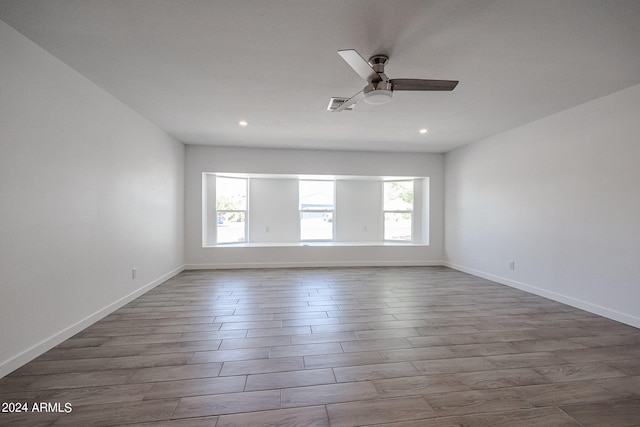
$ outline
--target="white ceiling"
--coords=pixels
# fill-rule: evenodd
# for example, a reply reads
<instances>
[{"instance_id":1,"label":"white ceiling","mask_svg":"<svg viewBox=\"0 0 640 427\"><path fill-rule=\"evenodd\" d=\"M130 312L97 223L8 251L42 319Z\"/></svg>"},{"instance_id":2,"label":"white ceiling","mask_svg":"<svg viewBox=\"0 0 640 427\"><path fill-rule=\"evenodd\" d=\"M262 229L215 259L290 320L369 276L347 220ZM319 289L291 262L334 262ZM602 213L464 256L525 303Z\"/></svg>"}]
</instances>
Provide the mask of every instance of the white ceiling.
<instances>
[{"instance_id":1,"label":"white ceiling","mask_svg":"<svg viewBox=\"0 0 640 427\"><path fill-rule=\"evenodd\" d=\"M0 18L184 143L236 146L425 152L444 152L640 83L640 0L441 0L435 1L381 0L0 0ZM460 80L454 92L396 92L391 102L377 107L360 103L354 111L335 113L325 111L331 96L351 97L366 84L335 52L351 47L366 57L381 53L391 56L385 71L392 78L423 78ZM247 128L238 126L239 119L249 121ZM427 136L418 133L419 128L429 128Z\"/></svg>"}]
</instances>

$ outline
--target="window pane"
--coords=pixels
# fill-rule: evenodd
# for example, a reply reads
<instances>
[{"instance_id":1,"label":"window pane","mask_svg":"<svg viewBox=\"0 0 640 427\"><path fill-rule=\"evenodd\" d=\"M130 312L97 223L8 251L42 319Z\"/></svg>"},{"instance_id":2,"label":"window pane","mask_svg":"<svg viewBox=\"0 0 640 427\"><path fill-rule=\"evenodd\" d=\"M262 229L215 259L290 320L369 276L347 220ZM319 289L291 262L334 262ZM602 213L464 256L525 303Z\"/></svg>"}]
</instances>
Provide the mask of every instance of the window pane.
<instances>
[{"instance_id":1,"label":"window pane","mask_svg":"<svg viewBox=\"0 0 640 427\"><path fill-rule=\"evenodd\" d=\"M384 182L384 211L409 211L413 210L413 181L391 181L389 182Z\"/></svg>"},{"instance_id":2,"label":"window pane","mask_svg":"<svg viewBox=\"0 0 640 427\"><path fill-rule=\"evenodd\" d=\"M217 243L234 243L245 242L245 212L218 212L217 217Z\"/></svg>"},{"instance_id":3,"label":"window pane","mask_svg":"<svg viewBox=\"0 0 640 427\"><path fill-rule=\"evenodd\" d=\"M334 181L317 181L301 180L299 183L299 196L300 210L334 210Z\"/></svg>"},{"instance_id":4,"label":"window pane","mask_svg":"<svg viewBox=\"0 0 640 427\"><path fill-rule=\"evenodd\" d=\"M241 178L236 178L216 177L216 209L221 211L228 210L246 210L247 202L247 179Z\"/></svg>"},{"instance_id":5,"label":"window pane","mask_svg":"<svg viewBox=\"0 0 640 427\"><path fill-rule=\"evenodd\" d=\"M384 217L384 239L388 240L412 241L412 213L395 213L385 212Z\"/></svg>"},{"instance_id":6,"label":"window pane","mask_svg":"<svg viewBox=\"0 0 640 427\"><path fill-rule=\"evenodd\" d=\"M333 234L334 186L334 181L299 180L299 187L300 231L300 240L333 240Z\"/></svg>"},{"instance_id":7,"label":"window pane","mask_svg":"<svg viewBox=\"0 0 640 427\"><path fill-rule=\"evenodd\" d=\"M303 212L300 213L300 222L301 240L333 240L333 212Z\"/></svg>"},{"instance_id":8,"label":"window pane","mask_svg":"<svg viewBox=\"0 0 640 427\"><path fill-rule=\"evenodd\" d=\"M239 178L216 177L216 205L217 215L216 219L217 233L217 243L237 243L246 241L246 227L247 189L247 178Z\"/></svg>"}]
</instances>

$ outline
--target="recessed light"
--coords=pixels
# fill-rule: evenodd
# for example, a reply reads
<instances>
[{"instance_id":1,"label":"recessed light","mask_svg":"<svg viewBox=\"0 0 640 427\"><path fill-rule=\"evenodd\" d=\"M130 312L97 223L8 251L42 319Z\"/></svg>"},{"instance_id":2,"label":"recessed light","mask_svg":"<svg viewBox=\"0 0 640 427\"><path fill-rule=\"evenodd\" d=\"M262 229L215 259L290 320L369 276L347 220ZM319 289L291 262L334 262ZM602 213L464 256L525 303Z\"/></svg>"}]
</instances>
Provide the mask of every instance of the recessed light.
<instances>
[{"instance_id":1,"label":"recessed light","mask_svg":"<svg viewBox=\"0 0 640 427\"><path fill-rule=\"evenodd\" d=\"M239 125L244 127L248 125L248 122L243 120L238 122Z\"/></svg>"},{"instance_id":2,"label":"recessed light","mask_svg":"<svg viewBox=\"0 0 640 427\"><path fill-rule=\"evenodd\" d=\"M425 134L427 133L427 129L425 128L423 128L419 130L420 135L421 134Z\"/></svg>"}]
</instances>

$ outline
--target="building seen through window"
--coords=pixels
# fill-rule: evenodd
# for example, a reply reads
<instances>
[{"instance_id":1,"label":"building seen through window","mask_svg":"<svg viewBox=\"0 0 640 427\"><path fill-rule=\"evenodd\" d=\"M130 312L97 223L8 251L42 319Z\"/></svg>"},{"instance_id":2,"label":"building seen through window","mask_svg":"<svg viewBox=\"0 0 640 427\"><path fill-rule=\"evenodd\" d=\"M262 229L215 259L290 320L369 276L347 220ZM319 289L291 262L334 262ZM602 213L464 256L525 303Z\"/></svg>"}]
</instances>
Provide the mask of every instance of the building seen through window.
<instances>
[{"instance_id":1,"label":"building seen through window","mask_svg":"<svg viewBox=\"0 0 640 427\"><path fill-rule=\"evenodd\" d=\"M299 187L300 232L300 240L333 240L334 200L335 181L299 180Z\"/></svg>"}]
</instances>

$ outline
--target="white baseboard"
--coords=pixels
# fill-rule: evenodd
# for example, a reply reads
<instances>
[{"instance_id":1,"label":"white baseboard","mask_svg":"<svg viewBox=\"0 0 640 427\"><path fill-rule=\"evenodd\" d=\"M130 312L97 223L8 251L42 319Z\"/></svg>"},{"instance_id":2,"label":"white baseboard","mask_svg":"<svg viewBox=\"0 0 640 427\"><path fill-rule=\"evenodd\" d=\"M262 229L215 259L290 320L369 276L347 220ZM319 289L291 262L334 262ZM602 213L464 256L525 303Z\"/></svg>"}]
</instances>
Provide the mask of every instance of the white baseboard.
<instances>
[{"instance_id":1,"label":"white baseboard","mask_svg":"<svg viewBox=\"0 0 640 427\"><path fill-rule=\"evenodd\" d=\"M68 327L51 336L13 357L0 363L0 379L59 344L101 319L162 283L178 274L184 270L184 265L169 272L103 308Z\"/></svg>"},{"instance_id":2,"label":"white baseboard","mask_svg":"<svg viewBox=\"0 0 640 427\"><path fill-rule=\"evenodd\" d=\"M640 328L640 318L586 301L566 295L514 280L477 270L464 266L445 261L443 265L450 268L521 290L540 296L577 308L638 328Z\"/></svg>"},{"instance_id":3,"label":"white baseboard","mask_svg":"<svg viewBox=\"0 0 640 427\"><path fill-rule=\"evenodd\" d=\"M278 268L304 268L327 267L400 267L423 266L444 266L443 261L325 261L321 262L307 261L302 262L267 262L261 263L257 262L245 263L226 263L204 264L185 264L184 270L206 270L229 269L245 269Z\"/></svg>"}]
</instances>

